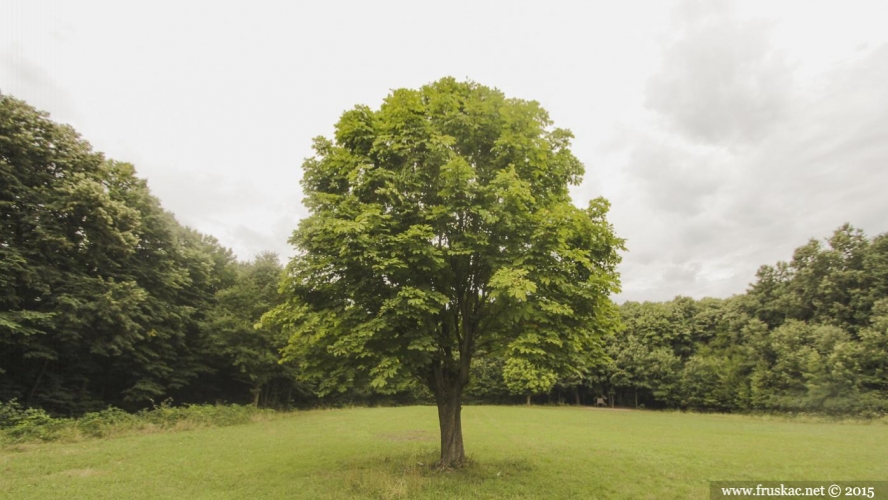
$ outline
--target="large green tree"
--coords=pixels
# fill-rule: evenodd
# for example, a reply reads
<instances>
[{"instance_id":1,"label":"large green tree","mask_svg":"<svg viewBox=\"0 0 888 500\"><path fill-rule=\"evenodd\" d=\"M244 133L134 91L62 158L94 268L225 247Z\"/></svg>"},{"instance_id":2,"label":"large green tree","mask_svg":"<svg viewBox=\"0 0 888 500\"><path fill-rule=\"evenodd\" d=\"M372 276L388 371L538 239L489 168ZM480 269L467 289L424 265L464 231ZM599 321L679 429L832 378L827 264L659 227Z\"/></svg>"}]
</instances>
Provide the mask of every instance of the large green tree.
<instances>
[{"instance_id":1,"label":"large green tree","mask_svg":"<svg viewBox=\"0 0 888 500\"><path fill-rule=\"evenodd\" d=\"M133 165L107 160L68 126L56 124L45 114L10 96L0 94L0 354L0 400L17 398L29 405L69 414L100 408L111 403L135 408L183 389L210 369L200 324L218 289L228 286L234 277L233 256L212 238L180 225L149 191L146 181L137 177Z\"/></svg>"},{"instance_id":2,"label":"large green tree","mask_svg":"<svg viewBox=\"0 0 888 500\"><path fill-rule=\"evenodd\" d=\"M304 374L318 378L322 392L342 390L355 383L367 383L379 390L399 388L405 379L425 385L436 397L441 434L441 467L459 466L465 458L461 426L462 393L469 381L473 358L487 356L504 358L509 367L523 367L549 377L581 373L590 360L585 353L600 350L600 339L617 328L619 318L609 296L619 288L616 267L623 244L605 218L610 204L598 197L583 210L573 205L567 188L580 182L585 167L570 151L571 132L553 127L547 112L536 102L506 98L499 90L446 78L416 90L402 89L392 92L377 111L362 105L344 113L335 128L335 140L315 139L315 156L305 161L302 183L310 215L301 222L291 241L299 251L288 266L283 289L289 300L266 317L293 328L286 357L299 360Z\"/></svg>"}]
</instances>

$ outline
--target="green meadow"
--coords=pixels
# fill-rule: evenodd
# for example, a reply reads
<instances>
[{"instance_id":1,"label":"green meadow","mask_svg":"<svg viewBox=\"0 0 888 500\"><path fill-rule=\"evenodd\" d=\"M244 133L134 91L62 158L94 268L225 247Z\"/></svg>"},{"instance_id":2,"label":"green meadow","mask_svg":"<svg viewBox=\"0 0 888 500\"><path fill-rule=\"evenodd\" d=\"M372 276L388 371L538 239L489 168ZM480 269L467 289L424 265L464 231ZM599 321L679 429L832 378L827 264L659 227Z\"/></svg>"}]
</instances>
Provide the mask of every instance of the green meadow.
<instances>
[{"instance_id":1,"label":"green meadow","mask_svg":"<svg viewBox=\"0 0 888 500\"><path fill-rule=\"evenodd\" d=\"M469 465L460 470L438 471L432 467L438 452L436 408L419 406L395 408L364 408L294 412L281 417L236 426L152 433L136 433L122 437L63 443L5 445L0 451L0 495L17 499L83 498L132 499L173 498L218 499L271 498L371 498L375 499L510 498L708 498L708 483L714 480L888 480L888 426L881 422L836 422L714 414L695 414L568 407L467 406L463 411L463 425Z\"/></svg>"}]
</instances>

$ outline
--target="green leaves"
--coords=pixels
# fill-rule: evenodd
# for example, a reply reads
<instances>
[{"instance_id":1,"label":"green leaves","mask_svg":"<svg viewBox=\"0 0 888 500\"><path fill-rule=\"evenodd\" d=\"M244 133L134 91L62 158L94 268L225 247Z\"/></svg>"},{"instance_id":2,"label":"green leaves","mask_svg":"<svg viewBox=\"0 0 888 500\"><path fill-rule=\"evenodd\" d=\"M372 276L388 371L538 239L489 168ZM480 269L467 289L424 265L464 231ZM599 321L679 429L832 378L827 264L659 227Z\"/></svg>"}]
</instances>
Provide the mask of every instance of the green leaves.
<instances>
[{"instance_id":1,"label":"green leaves","mask_svg":"<svg viewBox=\"0 0 888 500\"><path fill-rule=\"evenodd\" d=\"M522 358L509 358L505 363L503 371L503 375L506 385L513 393L522 394L536 394L549 392L558 380L558 376L554 371L533 364Z\"/></svg>"},{"instance_id":2,"label":"green leaves","mask_svg":"<svg viewBox=\"0 0 888 500\"><path fill-rule=\"evenodd\" d=\"M6 372L0 388L0 399L21 398L25 403L67 413L91 409L100 399L117 404L146 401L187 385L208 370L199 324L219 288L226 286L233 257L213 239L183 227L160 206L132 165L106 160L69 127L53 123L47 117L19 100L0 94L0 172L4 177L0 196L0 347L4 352L0 371Z\"/></svg>"},{"instance_id":3,"label":"green leaves","mask_svg":"<svg viewBox=\"0 0 888 500\"><path fill-rule=\"evenodd\" d=\"M796 250L791 261L761 267L749 292L726 300L708 298L697 301L683 296L665 303L627 303L620 307L626 332L611 339L607 348L616 362L600 372L601 378L616 386L619 396L624 390L637 393L642 403L722 410L758 409L881 416L888 408L888 335L888 309L885 267L886 234L869 240L858 230L844 224L823 244L814 239Z\"/></svg>"},{"instance_id":4,"label":"green leaves","mask_svg":"<svg viewBox=\"0 0 888 500\"><path fill-rule=\"evenodd\" d=\"M888 293L888 267L884 266L888 258L888 248L886 234L869 241L861 231L845 224L834 232L825 246L815 239L795 250L791 262L780 262L775 266L764 266L759 270L757 282L753 286L749 294L757 301L757 315L774 328L787 319L794 319L835 325L854 333L866 325L874 302Z\"/></svg>"},{"instance_id":5,"label":"green leaves","mask_svg":"<svg viewBox=\"0 0 888 500\"><path fill-rule=\"evenodd\" d=\"M527 278L529 271L525 269L517 269L506 267L502 267L496 271L489 281L490 295L495 298L498 297L507 297L519 301L524 301L537 290L536 284Z\"/></svg>"},{"instance_id":6,"label":"green leaves","mask_svg":"<svg viewBox=\"0 0 888 500\"><path fill-rule=\"evenodd\" d=\"M300 363L306 376L314 376L324 391L364 383L381 390L408 376L438 392L446 380L464 387L474 355L514 355L513 370L531 366L542 380L578 369L603 355L597 339L615 328L619 321L607 296L619 288L615 267L622 244L606 221L607 203L599 199L586 211L572 205L566 185L579 181L584 167L569 151L571 133L552 127L547 113L535 102L507 98L496 89L446 78L416 90L395 90L377 111L361 105L343 114L336 127L335 140L315 139L315 156L304 162L303 186L311 216L303 220L291 240L299 252L289 265L283 286L288 301L265 318L287 328L292 337L284 355Z\"/></svg>"}]
</instances>

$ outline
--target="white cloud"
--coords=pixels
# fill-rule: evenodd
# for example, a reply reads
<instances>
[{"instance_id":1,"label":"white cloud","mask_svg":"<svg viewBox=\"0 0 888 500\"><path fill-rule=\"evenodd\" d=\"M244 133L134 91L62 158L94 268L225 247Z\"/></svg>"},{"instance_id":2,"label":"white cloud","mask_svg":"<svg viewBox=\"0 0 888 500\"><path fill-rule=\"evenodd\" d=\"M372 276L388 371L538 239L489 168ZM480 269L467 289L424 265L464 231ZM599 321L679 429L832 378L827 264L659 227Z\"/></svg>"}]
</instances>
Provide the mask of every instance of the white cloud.
<instances>
[{"instance_id":1,"label":"white cloud","mask_svg":"<svg viewBox=\"0 0 888 500\"><path fill-rule=\"evenodd\" d=\"M888 230L888 200L883 191L888 182L888 92L888 43L853 63L841 65L813 79L787 86L788 75L779 84L748 87L734 85L734 76L748 61L767 59L774 50L767 45L757 46L760 57L724 58L731 67L720 67L724 77L710 78L704 75L711 70L697 67L697 43L705 43L713 35L706 28L704 40L694 39L701 32L690 30L665 49L667 63L648 82L648 93L663 96L693 94L713 106L664 104L650 107L656 113L649 132L635 132L631 139L620 141L630 153L624 165L624 190L637 195L623 197L629 206L616 213L617 227L626 228L630 249L623 268L624 290L621 299L662 299L679 294L725 296L743 291L759 265L790 259L792 251L812 237L825 237L846 221L874 235ZM731 54L736 46L732 43L708 44ZM713 26L731 22L729 18L707 18L706 24ZM703 81L723 81L712 89L697 84L696 75ZM723 29L725 38L734 39L739 31ZM774 111L767 111L766 103L773 103ZM710 56L719 60L717 51Z\"/></svg>"},{"instance_id":2,"label":"white cloud","mask_svg":"<svg viewBox=\"0 0 888 500\"><path fill-rule=\"evenodd\" d=\"M784 115L791 94L792 70L781 53L769 43L769 24L758 20L738 21L729 14L707 16L686 24L681 37L664 51L661 70L649 80L647 87L647 104L670 124L694 140L717 144L751 143L766 136Z\"/></svg>"},{"instance_id":3,"label":"white cloud","mask_svg":"<svg viewBox=\"0 0 888 500\"><path fill-rule=\"evenodd\" d=\"M449 74L502 89L508 96L538 100L549 111L555 124L575 132L573 151L587 166L585 182L571 190L578 206L601 194L612 202L611 222L630 247L622 266L623 299L667 299L680 294L725 296L743 291L759 265L786 258L810 237L824 237L846 220L874 235L888 230L888 207L882 186L888 185L888 92L887 5L875 0L837 2L785 1L584 2L576 1L452 2L435 6L407 1L300 3L155 2L142 4L103 1L11 0L0 5L0 88L73 125L86 139L113 159L132 162L165 206L182 221L212 235L245 259L265 249L291 255L287 240L301 215L300 166L315 135L330 135L339 114L357 104L378 105L391 88L419 86Z\"/></svg>"}]
</instances>

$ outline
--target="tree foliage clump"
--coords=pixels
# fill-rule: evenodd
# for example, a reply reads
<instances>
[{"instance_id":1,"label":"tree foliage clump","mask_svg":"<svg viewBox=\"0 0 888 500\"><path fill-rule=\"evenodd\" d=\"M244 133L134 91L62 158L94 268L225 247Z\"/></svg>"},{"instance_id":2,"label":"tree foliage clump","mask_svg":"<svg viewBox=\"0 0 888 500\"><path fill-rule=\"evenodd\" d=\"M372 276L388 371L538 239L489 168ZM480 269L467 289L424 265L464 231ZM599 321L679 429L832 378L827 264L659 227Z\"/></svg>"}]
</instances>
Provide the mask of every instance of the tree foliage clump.
<instances>
[{"instance_id":1,"label":"tree foliage clump","mask_svg":"<svg viewBox=\"0 0 888 500\"><path fill-rule=\"evenodd\" d=\"M283 289L289 300L266 318L288 326L293 334L285 355L300 362L305 374L317 378L322 391L331 392L364 382L379 390L396 390L411 380L428 388L438 401L443 466L459 465L464 459L460 417L462 394L471 377L473 358L503 357L507 367L538 375L512 382L541 388L555 377L580 372L602 353L602 338L616 328L619 318L608 296L619 288L616 268L622 243L605 219L609 204L599 197L582 210L572 204L567 187L580 181L584 167L569 150L571 132L553 127L548 115L536 102L507 98L496 89L446 78L417 90L395 90L376 111L361 105L341 115L333 140L318 138L314 141L315 156L304 163L303 187L310 216L303 220L291 240L300 253L288 265Z\"/></svg>"}]
</instances>

